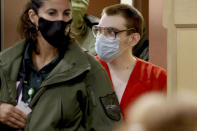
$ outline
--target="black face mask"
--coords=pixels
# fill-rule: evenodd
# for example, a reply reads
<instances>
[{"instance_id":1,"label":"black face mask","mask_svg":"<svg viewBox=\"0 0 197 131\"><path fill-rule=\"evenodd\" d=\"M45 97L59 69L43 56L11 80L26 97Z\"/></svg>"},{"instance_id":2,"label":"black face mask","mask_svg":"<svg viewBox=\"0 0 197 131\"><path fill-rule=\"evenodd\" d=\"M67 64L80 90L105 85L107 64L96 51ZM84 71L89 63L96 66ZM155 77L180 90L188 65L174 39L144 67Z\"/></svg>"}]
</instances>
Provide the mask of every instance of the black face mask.
<instances>
[{"instance_id":1,"label":"black face mask","mask_svg":"<svg viewBox=\"0 0 197 131\"><path fill-rule=\"evenodd\" d=\"M40 17L38 23L39 24L38 28L44 38L48 43L57 48L62 49L60 48L64 48L66 47L66 43L69 41L69 37L68 34L70 30L71 29L67 29L65 28L70 28L70 25L72 20L71 20L67 22L61 21L49 21L45 19Z\"/></svg>"}]
</instances>

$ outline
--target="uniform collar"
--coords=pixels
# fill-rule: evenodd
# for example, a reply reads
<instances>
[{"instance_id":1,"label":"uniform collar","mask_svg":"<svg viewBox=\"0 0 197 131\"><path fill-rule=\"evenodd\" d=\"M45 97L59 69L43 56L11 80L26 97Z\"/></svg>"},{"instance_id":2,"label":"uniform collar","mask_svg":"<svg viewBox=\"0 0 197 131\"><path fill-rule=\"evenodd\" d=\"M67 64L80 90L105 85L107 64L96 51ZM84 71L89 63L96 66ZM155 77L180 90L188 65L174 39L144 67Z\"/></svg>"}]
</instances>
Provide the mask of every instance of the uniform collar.
<instances>
[{"instance_id":1,"label":"uniform collar","mask_svg":"<svg viewBox=\"0 0 197 131\"><path fill-rule=\"evenodd\" d=\"M68 47L66 51L65 52L64 56L62 59L49 75L43 82L41 86L45 86L51 84L53 84L61 82L70 80L78 76L91 69L91 66L87 58L87 54L84 52L82 50L77 44L72 41L71 42Z\"/></svg>"},{"instance_id":2,"label":"uniform collar","mask_svg":"<svg viewBox=\"0 0 197 131\"><path fill-rule=\"evenodd\" d=\"M87 55L77 44L72 42L73 43L70 43L69 47L66 51L63 58L53 70L47 78L42 82L41 87L47 86L45 87L47 87L53 84L67 81L76 78L82 74L90 70L91 66L86 55ZM16 82L18 75L20 66L21 66L23 56L26 45L26 42L27 41L23 40L18 43L12 47L0 53L0 68L7 74L6 77L7 85L9 90L8 94L13 97L9 99L15 104L16 104ZM32 102L32 105L46 89L47 88L41 88L40 92L38 93L37 94L37 99L34 99L34 102Z\"/></svg>"},{"instance_id":3,"label":"uniform collar","mask_svg":"<svg viewBox=\"0 0 197 131\"><path fill-rule=\"evenodd\" d=\"M70 41L69 45L66 51L65 52L64 56L60 62L57 65L46 79L45 81L44 79L42 86L44 86L50 84L57 83L63 81L72 79L87 71L91 68L90 64L86 55L87 55L74 41ZM25 49L26 45L26 41L24 40L22 40L11 48L7 49L0 54L0 67L8 73L10 78L9 79L16 82L18 74L22 59L22 57L24 54ZM58 77L59 79L55 78Z\"/></svg>"}]
</instances>

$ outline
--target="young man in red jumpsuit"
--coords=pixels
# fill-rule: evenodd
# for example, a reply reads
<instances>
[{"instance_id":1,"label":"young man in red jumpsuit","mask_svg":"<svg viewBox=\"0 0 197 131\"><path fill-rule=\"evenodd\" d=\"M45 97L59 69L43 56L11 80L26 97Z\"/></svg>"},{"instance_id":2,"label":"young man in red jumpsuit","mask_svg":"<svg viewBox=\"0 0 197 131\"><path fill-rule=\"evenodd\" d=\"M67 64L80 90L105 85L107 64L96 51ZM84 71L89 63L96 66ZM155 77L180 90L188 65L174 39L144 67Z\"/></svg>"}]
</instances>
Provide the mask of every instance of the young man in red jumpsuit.
<instances>
[{"instance_id":1,"label":"young man in red jumpsuit","mask_svg":"<svg viewBox=\"0 0 197 131\"><path fill-rule=\"evenodd\" d=\"M126 119L125 113L128 107L132 105L135 100L140 96L145 93L153 91L159 91L166 92L167 75L165 70L160 67L135 57L132 54L132 49L138 42L140 40L143 28L143 21L144 23L143 17L140 12L133 7L123 4L117 4L104 8L102 16L100 21L98 25L94 26L92 30L95 37L96 37L95 48L98 56L96 57L104 67L106 70L110 79L111 79L114 89L118 98L123 116Z\"/></svg>"}]
</instances>

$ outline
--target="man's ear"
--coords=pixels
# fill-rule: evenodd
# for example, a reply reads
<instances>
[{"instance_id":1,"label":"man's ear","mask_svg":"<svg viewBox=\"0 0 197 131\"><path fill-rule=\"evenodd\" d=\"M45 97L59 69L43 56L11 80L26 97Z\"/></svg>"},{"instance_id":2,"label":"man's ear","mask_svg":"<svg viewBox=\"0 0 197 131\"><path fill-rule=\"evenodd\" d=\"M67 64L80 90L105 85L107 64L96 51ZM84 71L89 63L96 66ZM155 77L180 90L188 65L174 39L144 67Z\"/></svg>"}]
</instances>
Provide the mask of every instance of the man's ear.
<instances>
[{"instance_id":1,"label":"man's ear","mask_svg":"<svg viewBox=\"0 0 197 131\"><path fill-rule=\"evenodd\" d=\"M37 27L38 25L38 17L33 9L30 9L28 12L29 18L32 23Z\"/></svg>"},{"instance_id":2,"label":"man's ear","mask_svg":"<svg viewBox=\"0 0 197 131\"><path fill-rule=\"evenodd\" d=\"M131 44L132 42L132 46L134 46L140 41L141 37L139 33L133 33L131 34L129 40Z\"/></svg>"}]
</instances>

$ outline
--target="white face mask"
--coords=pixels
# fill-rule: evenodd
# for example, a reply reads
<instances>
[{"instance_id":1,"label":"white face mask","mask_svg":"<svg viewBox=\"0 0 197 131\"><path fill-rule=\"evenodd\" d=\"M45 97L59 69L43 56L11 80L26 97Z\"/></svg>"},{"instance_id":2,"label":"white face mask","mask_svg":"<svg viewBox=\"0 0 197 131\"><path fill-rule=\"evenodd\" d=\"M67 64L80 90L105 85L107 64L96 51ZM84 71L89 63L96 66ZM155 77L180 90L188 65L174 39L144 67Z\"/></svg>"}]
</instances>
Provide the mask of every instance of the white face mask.
<instances>
[{"instance_id":1,"label":"white face mask","mask_svg":"<svg viewBox=\"0 0 197 131\"><path fill-rule=\"evenodd\" d=\"M119 47L120 40L119 38L113 39L106 38L105 36L101 35L96 38L95 48L96 52L100 58L104 61L108 63L115 59L115 58L121 54L121 50L120 52Z\"/></svg>"}]
</instances>

